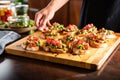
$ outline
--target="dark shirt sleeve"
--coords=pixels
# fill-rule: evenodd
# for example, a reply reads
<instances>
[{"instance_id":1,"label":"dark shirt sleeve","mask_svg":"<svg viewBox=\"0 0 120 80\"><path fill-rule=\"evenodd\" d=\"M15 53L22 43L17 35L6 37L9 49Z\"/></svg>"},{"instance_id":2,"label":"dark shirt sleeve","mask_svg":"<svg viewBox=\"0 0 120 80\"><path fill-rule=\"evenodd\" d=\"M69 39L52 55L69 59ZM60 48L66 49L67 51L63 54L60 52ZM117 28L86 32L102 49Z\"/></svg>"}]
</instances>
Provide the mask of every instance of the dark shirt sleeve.
<instances>
[{"instance_id":1,"label":"dark shirt sleeve","mask_svg":"<svg viewBox=\"0 0 120 80\"><path fill-rule=\"evenodd\" d=\"M119 16L120 12L120 0L83 0L81 12L80 21L80 28L84 27L86 24L91 23L92 23L99 29L103 27L107 28L105 29L110 29L115 31L116 32L120 32L120 14Z\"/></svg>"}]
</instances>

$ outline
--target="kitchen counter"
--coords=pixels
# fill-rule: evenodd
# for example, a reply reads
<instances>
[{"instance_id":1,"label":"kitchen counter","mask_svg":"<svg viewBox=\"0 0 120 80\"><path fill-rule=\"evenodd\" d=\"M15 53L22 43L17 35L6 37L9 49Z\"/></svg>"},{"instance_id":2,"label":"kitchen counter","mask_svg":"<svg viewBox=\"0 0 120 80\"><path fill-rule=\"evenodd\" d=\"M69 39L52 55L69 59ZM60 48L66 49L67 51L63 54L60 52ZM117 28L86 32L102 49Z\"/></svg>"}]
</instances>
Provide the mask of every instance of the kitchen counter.
<instances>
[{"instance_id":1,"label":"kitchen counter","mask_svg":"<svg viewBox=\"0 0 120 80\"><path fill-rule=\"evenodd\" d=\"M107 61L105 63L100 70L96 71L93 71L80 68L76 67L69 66L61 64L53 63L45 61L32 59L23 57L16 56L7 54L4 52L5 53L1 56L0 57L0 80L120 80L120 48L120 44L114 51Z\"/></svg>"}]
</instances>

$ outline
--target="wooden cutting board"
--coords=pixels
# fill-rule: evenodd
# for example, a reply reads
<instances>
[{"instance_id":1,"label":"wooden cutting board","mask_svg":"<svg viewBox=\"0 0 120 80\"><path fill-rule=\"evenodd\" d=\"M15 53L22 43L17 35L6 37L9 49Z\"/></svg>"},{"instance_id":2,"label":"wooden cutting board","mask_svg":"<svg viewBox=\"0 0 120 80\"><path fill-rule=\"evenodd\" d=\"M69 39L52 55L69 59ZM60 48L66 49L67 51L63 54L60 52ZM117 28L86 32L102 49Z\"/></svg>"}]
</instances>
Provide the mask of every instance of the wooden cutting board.
<instances>
[{"instance_id":1,"label":"wooden cutting board","mask_svg":"<svg viewBox=\"0 0 120 80\"><path fill-rule=\"evenodd\" d=\"M113 52L115 48L119 45L120 41L120 37L119 39L120 34L116 34L117 36L116 38L112 39L107 42L108 46L109 47L103 48L90 48L89 50L90 52L84 55L73 55L69 53L59 54L58 55L54 53L48 52L42 51L44 50L36 51L27 51L23 49L20 45L23 41L25 41L27 37L24 38L13 43L9 45L5 48L6 53L20 56L36 59L41 60L53 62L58 63L74 66L88 69L96 70L100 69L105 62ZM31 34L38 37L40 36L40 32L35 32L37 33Z\"/></svg>"}]
</instances>

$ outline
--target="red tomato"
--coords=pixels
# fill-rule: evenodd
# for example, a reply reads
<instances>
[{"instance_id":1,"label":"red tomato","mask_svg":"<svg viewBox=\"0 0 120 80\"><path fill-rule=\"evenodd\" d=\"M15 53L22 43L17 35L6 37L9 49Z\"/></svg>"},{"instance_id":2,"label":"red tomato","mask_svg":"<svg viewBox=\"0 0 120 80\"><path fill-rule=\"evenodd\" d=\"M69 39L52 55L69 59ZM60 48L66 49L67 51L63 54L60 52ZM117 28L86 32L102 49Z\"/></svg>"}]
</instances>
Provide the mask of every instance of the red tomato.
<instances>
[{"instance_id":1,"label":"red tomato","mask_svg":"<svg viewBox=\"0 0 120 80\"><path fill-rule=\"evenodd\" d=\"M88 30L93 27L93 24L88 24L82 29L87 30Z\"/></svg>"},{"instance_id":2,"label":"red tomato","mask_svg":"<svg viewBox=\"0 0 120 80\"><path fill-rule=\"evenodd\" d=\"M13 16L10 14L6 14L7 18L10 16Z\"/></svg>"},{"instance_id":3,"label":"red tomato","mask_svg":"<svg viewBox=\"0 0 120 80\"><path fill-rule=\"evenodd\" d=\"M29 43L28 46L29 47L35 47L36 45L34 42L33 43Z\"/></svg>"},{"instance_id":4,"label":"red tomato","mask_svg":"<svg viewBox=\"0 0 120 80\"><path fill-rule=\"evenodd\" d=\"M36 45L36 43L33 42L32 45L34 48Z\"/></svg>"},{"instance_id":5,"label":"red tomato","mask_svg":"<svg viewBox=\"0 0 120 80\"><path fill-rule=\"evenodd\" d=\"M103 32L103 30L101 29L99 29L99 32Z\"/></svg>"},{"instance_id":6,"label":"red tomato","mask_svg":"<svg viewBox=\"0 0 120 80\"><path fill-rule=\"evenodd\" d=\"M67 25L67 29L69 30L72 30L72 25L70 23L68 27Z\"/></svg>"},{"instance_id":7,"label":"red tomato","mask_svg":"<svg viewBox=\"0 0 120 80\"><path fill-rule=\"evenodd\" d=\"M78 39L77 44L81 44L85 41L82 40L79 40Z\"/></svg>"},{"instance_id":8,"label":"red tomato","mask_svg":"<svg viewBox=\"0 0 120 80\"><path fill-rule=\"evenodd\" d=\"M7 17L5 16L1 16L1 19L3 22L7 22Z\"/></svg>"},{"instance_id":9,"label":"red tomato","mask_svg":"<svg viewBox=\"0 0 120 80\"><path fill-rule=\"evenodd\" d=\"M34 37L34 41L38 41L40 40L36 37Z\"/></svg>"},{"instance_id":10,"label":"red tomato","mask_svg":"<svg viewBox=\"0 0 120 80\"><path fill-rule=\"evenodd\" d=\"M60 42L56 40L52 40L52 44L54 45L58 45L59 43Z\"/></svg>"},{"instance_id":11,"label":"red tomato","mask_svg":"<svg viewBox=\"0 0 120 80\"><path fill-rule=\"evenodd\" d=\"M47 43L50 44L51 44L52 40L53 39L47 38Z\"/></svg>"},{"instance_id":12,"label":"red tomato","mask_svg":"<svg viewBox=\"0 0 120 80\"><path fill-rule=\"evenodd\" d=\"M85 46L86 51L89 47L89 45L87 43Z\"/></svg>"},{"instance_id":13,"label":"red tomato","mask_svg":"<svg viewBox=\"0 0 120 80\"><path fill-rule=\"evenodd\" d=\"M98 36L94 35L94 39L98 39Z\"/></svg>"},{"instance_id":14,"label":"red tomato","mask_svg":"<svg viewBox=\"0 0 120 80\"><path fill-rule=\"evenodd\" d=\"M9 14L13 15L12 14L12 11L10 10L8 10L4 13Z\"/></svg>"},{"instance_id":15,"label":"red tomato","mask_svg":"<svg viewBox=\"0 0 120 80\"><path fill-rule=\"evenodd\" d=\"M29 39L27 40L31 39L32 36L29 36L27 39Z\"/></svg>"},{"instance_id":16,"label":"red tomato","mask_svg":"<svg viewBox=\"0 0 120 80\"><path fill-rule=\"evenodd\" d=\"M52 40L52 44L55 45L58 43L54 40Z\"/></svg>"}]
</instances>

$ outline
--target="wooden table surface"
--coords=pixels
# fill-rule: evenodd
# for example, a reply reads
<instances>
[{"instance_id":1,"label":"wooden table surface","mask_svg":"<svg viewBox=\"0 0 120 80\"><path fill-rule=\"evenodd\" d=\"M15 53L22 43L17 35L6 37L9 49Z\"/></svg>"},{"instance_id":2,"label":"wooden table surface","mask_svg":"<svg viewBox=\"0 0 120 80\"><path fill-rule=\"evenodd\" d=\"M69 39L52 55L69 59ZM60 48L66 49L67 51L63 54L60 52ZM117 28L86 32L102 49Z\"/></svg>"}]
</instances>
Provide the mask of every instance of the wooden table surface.
<instances>
[{"instance_id":1,"label":"wooden table surface","mask_svg":"<svg viewBox=\"0 0 120 80\"><path fill-rule=\"evenodd\" d=\"M0 80L120 80L120 44L114 51L110 57L105 63L100 70L96 71L92 71L80 68L69 66L66 65L53 63L39 60L36 60L28 58L21 57L8 54L4 53L1 57L0 55Z\"/></svg>"}]
</instances>

